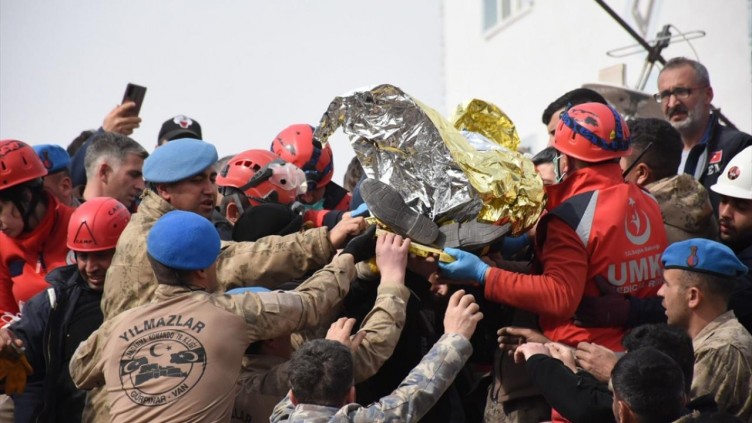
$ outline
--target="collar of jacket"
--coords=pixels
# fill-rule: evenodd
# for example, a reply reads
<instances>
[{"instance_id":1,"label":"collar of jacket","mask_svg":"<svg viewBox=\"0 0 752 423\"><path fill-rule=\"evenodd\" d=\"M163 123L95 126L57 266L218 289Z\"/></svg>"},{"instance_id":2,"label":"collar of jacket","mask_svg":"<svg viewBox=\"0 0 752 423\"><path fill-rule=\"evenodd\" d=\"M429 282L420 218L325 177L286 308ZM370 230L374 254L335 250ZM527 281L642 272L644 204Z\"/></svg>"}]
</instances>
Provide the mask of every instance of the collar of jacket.
<instances>
[{"instance_id":1,"label":"collar of jacket","mask_svg":"<svg viewBox=\"0 0 752 423\"><path fill-rule=\"evenodd\" d=\"M58 223L60 212L59 208L60 202L46 190L43 193L46 199L47 205L47 209L40 223L29 233L23 234L16 239L24 251L39 251L52 233Z\"/></svg>"},{"instance_id":2,"label":"collar of jacket","mask_svg":"<svg viewBox=\"0 0 752 423\"><path fill-rule=\"evenodd\" d=\"M154 219L155 220L167 213L176 209L172 205L150 189L145 189L141 195L142 200L139 206L138 211L134 216L138 215Z\"/></svg>"},{"instance_id":3,"label":"collar of jacket","mask_svg":"<svg viewBox=\"0 0 752 423\"><path fill-rule=\"evenodd\" d=\"M578 170L568 175L561 183L545 187L546 193L548 198L546 206L546 210L550 211L557 207L562 203L573 196L584 192L588 192L624 183L621 173L621 169L618 163L612 163L595 164Z\"/></svg>"}]
</instances>

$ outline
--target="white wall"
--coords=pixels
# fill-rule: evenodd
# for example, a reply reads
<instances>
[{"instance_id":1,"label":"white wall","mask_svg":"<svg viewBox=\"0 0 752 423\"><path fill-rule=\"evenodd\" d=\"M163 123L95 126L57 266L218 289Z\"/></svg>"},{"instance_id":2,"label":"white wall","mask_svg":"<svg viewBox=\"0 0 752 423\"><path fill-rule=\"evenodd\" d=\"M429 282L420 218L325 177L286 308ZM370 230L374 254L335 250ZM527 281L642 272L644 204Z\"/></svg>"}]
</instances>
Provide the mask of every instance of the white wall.
<instances>
[{"instance_id":1,"label":"white wall","mask_svg":"<svg viewBox=\"0 0 752 423\"><path fill-rule=\"evenodd\" d=\"M392 83L437 109L443 107L441 35L441 4L432 0L366 2L346 0L207 1L203 0L81 0L64 2L48 0L0 0L0 138L16 138L32 144L47 143L68 144L81 130L98 127L107 113L120 102L127 82L145 85L148 89L141 114L144 121L132 136L151 151L163 120L180 113L193 117L202 125L205 139L216 144L221 156L252 148L267 148L275 135L289 123L317 123L331 100L337 95L365 85ZM341 181L353 153L351 147L341 138L335 141L335 181Z\"/></svg>"},{"instance_id":2,"label":"white wall","mask_svg":"<svg viewBox=\"0 0 752 423\"><path fill-rule=\"evenodd\" d=\"M546 133L540 119L542 112L549 103L565 92L589 82L597 82L599 69L620 63L627 63L627 83L632 88L636 83L646 54L617 59L605 55L606 51L637 43L611 17L592 0L535 0L532 9L513 23L491 35L483 33L483 0L462 1L444 0L444 13L446 96L447 109L451 110L462 101L472 97L478 97L497 103L513 120L524 143L537 151L545 145ZM743 131L752 133L752 77L748 21L750 13L747 0L727 0L715 2L700 0L656 0L646 38L652 39L664 24L671 23L683 31L704 30L708 36L691 41L701 62L708 67L715 92L714 105L722 108L723 113ZM625 20L632 21L630 13L634 0L607 0L608 4ZM675 43L664 50L663 57L686 56L694 59L694 54L686 43ZM656 91L657 68L645 89L650 94Z\"/></svg>"}]
</instances>

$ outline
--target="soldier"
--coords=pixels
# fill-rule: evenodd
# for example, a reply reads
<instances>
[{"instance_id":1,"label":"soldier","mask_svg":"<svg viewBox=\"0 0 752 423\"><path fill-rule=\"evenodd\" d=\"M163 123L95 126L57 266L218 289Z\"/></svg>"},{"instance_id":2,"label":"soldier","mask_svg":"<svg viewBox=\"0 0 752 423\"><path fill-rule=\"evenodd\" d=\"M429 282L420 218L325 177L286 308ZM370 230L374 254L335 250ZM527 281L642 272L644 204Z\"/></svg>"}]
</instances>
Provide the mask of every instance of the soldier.
<instances>
[{"instance_id":1,"label":"soldier","mask_svg":"<svg viewBox=\"0 0 752 423\"><path fill-rule=\"evenodd\" d=\"M0 326L7 324L21 309L23 304L36 294L49 286L44 277L47 273L55 268L65 265L68 252L65 241L68 223L74 209L61 203L51 194L43 188L42 178L47 174L47 170L33 149L23 142L14 140L1 140L0 145L0 213L0 315L2 319Z\"/></svg>"},{"instance_id":2,"label":"soldier","mask_svg":"<svg viewBox=\"0 0 752 423\"><path fill-rule=\"evenodd\" d=\"M378 402L366 407L354 403L355 391L353 384L353 364L351 352L347 345L329 340L316 340L306 343L294 354L290 367L290 393L276 406L270 422L339 421L367 422L376 421L417 421L431 408L450 385L472 353L472 347L469 340L483 316L471 295L459 290L450 298L444 320L445 333L392 394L382 398Z\"/></svg>"},{"instance_id":3,"label":"soldier","mask_svg":"<svg viewBox=\"0 0 752 423\"><path fill-rule=\"evenodd\" d=\"M318 325L322 316L345 297L355 276L354 263L374 256L375 227L350 241L340 255L293 291L237 295L211 294L218 289L217 270L221 246L219 237L211 222L195 213L177 210L164 214L153 226L146 240L148 258L159 284L154 294L154 303L132 309L109 320L76 350L70 365L71 375L78 388L88 389L104 385L107 390L112 421L228 421L237 392L242 354L251 342L273 338L307 326ZM159 149L168 149L172 142Z\"/></svg>"},{"instance_id":4,"label":"soldier","mask_svg":"<svg viewBox=\"0 0 752 423\"><path fill-rule=\"evenodd\" d=\"M53 286L33 297L26 305L22 318L8 327L0 329L0 346L7 350L15 339L16 347L25 347L26 353L34 372L24 393L13 396L17 421L54 422L80 422L85 400L85 392L76 389L68 372L68 363L76 347L101 325L103 319L100 305L105 275L115 251L117 240L130 219L130 214L124 205L112 198L98 197L86 202L73 213L68 228L67 245L75 254L75 264L58 268L49 273L45 279Z\"/></svg>"},{"instance_id":5,"label":"soldier","mask_svg":"<svg viewBox=\"0 0 752 423\"><path fill-rule=\"evenodd\" d=\"M731 249L720 243L698 238L673 244L666 249L662 258L665 282L657 294L662 297L669 325L684 328L692 339L695 355L694 377L691 389L691 398L712 394L720 410L734 414L745 422L752 418L752 336L736 319L733 311L727 311L729 299L733 291L736 278L747 273L749 269L740 262Z\"/></svg>"},{"instance_id":6,"label":"soldier","mask_svg":"<svg viewBox=\"0 0 752 423\"><path fill-rule=\"evenodd\" d=\"M408 249L411 241L394 234L386 234L378 238L376 261L381 277L378 288L378 292L374 305L363 321L357 335L358 339L352 342L359 347L353 350L354 383L358 384L376 374L384 363L392 354L405 325L406 313L406 305L411 292L405 285L405 277ZM253 353L243 358L243 366L245 370L241 376L241 391L234 406L233 415L242 421L243 416L254 416L251 421L268 421L274 407L289 389L288 385L290 358L293 348L290 335L252 345ZM331 325L326 338L334 340L349 338L356 319L340 318ZM239 290L259 290L258 286Z\"/></svg>"},{"instance_id":7,"label":"soldier","mask_svg":"<svg viewBox=\"0 0 752 423\"><path fill-rule=\"evenodd\" d=\"M181 139L167 143L156 150L144 163L144 175L149 185L143 194L139 210L120 238L112 264L108 271L102 306L106 320L130 308L149 302L156 287L156 278L148 263L145 246L145 235L159 217L174 209L194 212L208 219L213 215L217 192L215 181L217 174L213 166L217 158L216 147L203 141L191 139ZM330 232L324 228L281 237L269 237L254 243L225 243L218 258L217 271L221 291L263 281L268 288L274 288L277 284L297 278L328 263L337 248L341 247L347 237L361 232L365 227L365 221L361 218L344 221Z\"/></svg>"}]
</instances>

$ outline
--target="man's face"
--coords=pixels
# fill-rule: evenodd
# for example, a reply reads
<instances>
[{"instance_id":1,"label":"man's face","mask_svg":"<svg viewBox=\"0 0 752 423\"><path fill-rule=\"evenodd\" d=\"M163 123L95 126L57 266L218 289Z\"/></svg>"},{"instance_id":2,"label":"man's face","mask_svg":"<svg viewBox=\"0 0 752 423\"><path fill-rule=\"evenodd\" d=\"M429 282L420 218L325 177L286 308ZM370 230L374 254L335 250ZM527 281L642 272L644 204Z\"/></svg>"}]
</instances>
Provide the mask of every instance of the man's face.
<instances>
[{"instance_id":1,"label":"man's face","mask_svg":"<svg viewBox=\"0 0 752 423\"><path fill-rule=\"evenodd\" d=\"M67 205L71 205L72 201L72 182L70 177L66 172L62 171L53 174L49 174L44 177L44 188L48 190L60 201Z\"/></svg>"},{"instance_id":2,"label":"man's face","mask_svg":"<svg viewBox=\"0 0 752 423\"><path fill-rule=\"evenodd\" d=\"M556 183L556 175L554 169L554 164L550 162L548 163L542 163L534 167L539 174L543 182L544 186L552 185Z\"/></svg>"},{"instance_id":3,"label":"man's face","mask_svg":"<svg viewBox=\"0 0 752 423\"><path fill-rule=\"evenodd\" d=\"M660 105L666 118L673 127L683 134L703 129L710 110L710 104L713 96L712 89L708 86L703 87L698 83L694 69L690 65L686 65L663 71L658 77L658 87L659 93L670 92L679 88L691 89L689 96L683 99L673 95L663 98Z\"/></svg>"},{"instance_id":4,"label":"man's face","mask_svg":"<svg viewBox=\"0 0 752 423\"><path fill-rule=\"evenodd\" d=\"M144 183L142 171L144 158L136 154L128 154L122 164L113 167L104 188L104 196L112 197L121 202L130 209L144 188Z\"/></svg>"},{"instance_id":5,"label":"man's face","mask_svg":"<svg viewBox=\"0 0 752 423\"><path fill-rule=\"evenodd\" d=\"M76 252L76 261L78 270L80 274L90 288L96 291L102 291L104 286L106 272L110 266L115 250L114 248L108 250L93 252Z\"/></svg>"},{"instance_id":6,"label":"man's face","mask_svg":"<svg viewBox=\"0 0 752 423\"><path fill-rule=\"evenodd\" d=\"M323 198L325 191L326 187L320 187L302 194L298 197L299 201L305 204L311 205L319 201Z\"/></svg>"},{"instance_id":7,"label":"man's face","mask_svg":"<svg viewBox=\"0 0 752 423\"><path fill-rule=\"evenodd\" d=\"M203 171L191 177L172 184L165 184L158 187L159 194L174 207L179 210L190 211L210 219L216 203L217 187L215 182L217 174L212 165Z\"/></svg>"},{"instance_id":8,"label":"man's face","mask_svg":"<svg viewBox=\"0 0 752 423\"><path fill-rule=\"evenodd\" d=\"M566 108L561 108L553 113L549 122L547 126L547 131L549 135L548 147L553 146L554 142L555 129L558 124L560 120L560 115Z\"/></svg>"},{"instance_id":9,"label":"man's face","mask_svg":"<svg viewBox=\"0 0 752 423\"><path fill-rule=\"evenodd\" d=\"M0 231L10 238L16 238L22 234L24 227L23 218L20 212L16 207L14 203L10 201L0 201Z\"/></svg>"},{"instance_id":10,"label":"man's face","mask_svg":"<svg viewBox=\"0 0 752 423\"><path fill-rule=\"evenodd\" d=\"M678 269L667 269L663 271L664 283L659 290L657 295L663 297L662 304L666 311L667 321L669 325L687 329L691 312L687 303L687 285L682 279L684 270Z\"/></svg>"},{"instance_id":11,"label":"man's face","mask_svg":"<svg viewBox=\"0 0 752 423\"><path fill-rule=\"evenodd\" d=\"M748 200L725 196L721 196L719 208L719 218L720 240L735 251L738 251L752 244L752 200Z\"/></svg>"}]
</instances>

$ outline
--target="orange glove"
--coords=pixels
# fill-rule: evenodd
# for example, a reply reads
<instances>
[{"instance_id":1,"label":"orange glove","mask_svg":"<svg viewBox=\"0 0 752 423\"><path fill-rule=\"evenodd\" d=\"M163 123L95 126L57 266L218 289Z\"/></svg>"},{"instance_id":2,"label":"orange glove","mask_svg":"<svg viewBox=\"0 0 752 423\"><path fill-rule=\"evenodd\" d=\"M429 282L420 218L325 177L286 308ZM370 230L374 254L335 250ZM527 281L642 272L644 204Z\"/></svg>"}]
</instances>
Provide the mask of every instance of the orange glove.
<instances>
[{"instance_id":1,"label":"orange glove","mask_svg":"<svg viewBox=\"0 0 752 423\"><path fill-rule=\"evenodd\" d=\"M24 354L21 354L18 358L14 359L4 357L0 357L0 379L5 379L4 389L6 395L10 395L23 392L26 385L28 375L32 374L33 370Z\"/></svg>"}]
</instances>

